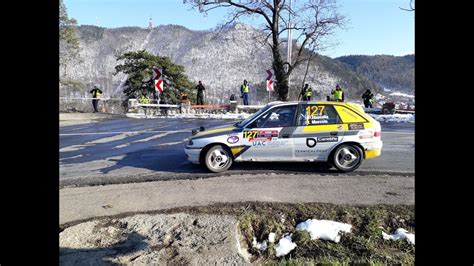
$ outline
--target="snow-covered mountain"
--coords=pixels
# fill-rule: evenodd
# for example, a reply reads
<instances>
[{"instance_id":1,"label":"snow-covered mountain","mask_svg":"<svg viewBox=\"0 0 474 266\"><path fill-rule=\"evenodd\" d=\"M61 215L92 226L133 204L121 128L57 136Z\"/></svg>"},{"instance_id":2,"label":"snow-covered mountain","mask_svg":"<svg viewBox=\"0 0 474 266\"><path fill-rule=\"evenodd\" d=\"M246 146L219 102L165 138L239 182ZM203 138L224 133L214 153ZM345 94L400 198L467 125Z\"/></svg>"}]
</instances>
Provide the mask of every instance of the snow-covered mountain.
<instances>
[{"instance_id":1,"label":"snow-covered mountain","mask_svg":"<svg viewBox=\"0 0 474 266\"><path fill-rule=\"evenodd\" d=\"M266 70L271 68L271 53L268 45L262 43L265 37L264 33L250 26L240 23L219 31L193 31L181 26L173 25L163 25L156 27L151 30L137 27L107 28L85 25L77 27L77 34L80 40L80 47L79 60L72 62L65 67L60 69L60 75L66 79L80 80L86 87L82 90L74 90L63 87L60 92L62 96L70 96L83 97L87 95L87 90L96 83L103 88L106 96L118 97L122 93L118 86L124 78L124 74L113 76L114 68L117 63L115 56L126 51L145 49L150 52L162 56L169 56L173 62L185 66L188 77L195 82L201 79L207 90L207 101L214 103L220 103L227 102L231 93L238 93L239 87L243 79L247 79L252 87L262 87L267 76ZM364 90L369 88L376 91L381 90L373 82L351 70L347 65L331 58L318 55L310 66L306 82L312 85L313 89L321 92L323 99L338 82L346 89L346 97L359 99ZM306 65L303 64L293 72L291 78L290 99L295 99L301 87ZM268 97L259 97L251 97L251 104L266 102Z\"/></svg>"}]
</instances>

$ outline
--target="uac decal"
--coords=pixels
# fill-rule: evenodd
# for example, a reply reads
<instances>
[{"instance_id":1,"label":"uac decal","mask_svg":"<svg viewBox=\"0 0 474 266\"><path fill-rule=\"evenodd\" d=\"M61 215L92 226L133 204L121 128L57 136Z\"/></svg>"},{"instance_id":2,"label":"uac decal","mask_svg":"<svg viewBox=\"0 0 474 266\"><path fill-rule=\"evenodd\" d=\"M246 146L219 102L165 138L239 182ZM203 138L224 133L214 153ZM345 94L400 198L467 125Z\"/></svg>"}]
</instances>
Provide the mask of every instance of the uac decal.
<instances>
[{"instance_id":1,"label":"uac decal","mask_svg":"<svg viewBox=\"0 0 474 266\"><path fill-rule=\"evenodd\" d=\"M256 142L252 142L252 146L257 147L262 147L266 146L266 141L254 141Z\"/></svg>"}]
</instances>

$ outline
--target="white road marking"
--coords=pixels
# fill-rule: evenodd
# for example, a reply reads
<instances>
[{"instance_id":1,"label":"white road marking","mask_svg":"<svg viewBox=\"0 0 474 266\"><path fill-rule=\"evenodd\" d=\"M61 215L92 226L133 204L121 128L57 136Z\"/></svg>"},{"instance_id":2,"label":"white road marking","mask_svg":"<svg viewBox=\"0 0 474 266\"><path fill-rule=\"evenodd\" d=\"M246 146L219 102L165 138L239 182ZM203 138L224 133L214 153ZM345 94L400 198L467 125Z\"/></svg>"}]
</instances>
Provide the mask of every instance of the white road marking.
<instances>
[{"instance_id":1,"label":"white road marking","mask_svg":"<svg viewBox=\"0 0 474 266\"><path fill-rule=\"evenodd\" d=\"M184 143L187 139L183 139L182 141L174 142L164 143L156 145L154 145L154 147L163 146L175 145Z\"/></svg>"},{"instance_id":2,"label":"white road marking","mask_svg":"<svg viewBox=\"0 0 474 266\"><path fill-rule=\"evenodd\" d=\"M154 135L150 137L138 140L123 144L113 147L116 148L122 148L127 147L134 143L143 142L149 141L155 139L160 138L167 135L171 134L173 132L165 132L167 133L163 133L155 135Z\"/></svg>"},{"instance_id":3,"label":"white road marking","mask_svg":"<svg viewBox=\"0 0 474 266\"><path fill-rule=\"evenodd\" d=\"M71 145L73 146L68 146L64 147L59 150L61 152L68 152L75 151L83 149L87 147L89 147L89 145Z\"/></svg>"},{"instance_id":4,"label":"white road marking","mask_svg":"<svg viewBox=\"0 0 474 266\"><path fill-rule=\"evenodd\" d=\"M95 145L96 144L101 144L108 143L108 142L120 140L136 135L137 134L129 133L123 133L121 134L117 134L113 136L102 138L87 142L84 144L74 145L65 147L61 149L60 148L60 152L74 151Z\"/></svg>"},{"instance_id":5,"label":"white road marking","mask_svg":"<svg viewBox=\"0 0 474 266\"><path fill-rule=\"evenodd\" d=\"M78 155L70 157L59 159L61 160L65 160L79 158L83 156L81 153L80 155Z\"/></svg>"}]
</instances>

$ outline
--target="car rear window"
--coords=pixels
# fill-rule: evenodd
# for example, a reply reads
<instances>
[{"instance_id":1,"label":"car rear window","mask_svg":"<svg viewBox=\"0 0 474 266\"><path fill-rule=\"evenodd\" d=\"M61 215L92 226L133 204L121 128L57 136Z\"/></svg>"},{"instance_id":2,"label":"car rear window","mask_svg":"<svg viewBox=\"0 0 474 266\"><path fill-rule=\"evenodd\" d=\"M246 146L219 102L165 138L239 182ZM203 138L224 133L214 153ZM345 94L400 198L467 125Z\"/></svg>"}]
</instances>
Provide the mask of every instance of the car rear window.
<instances>
[{"instance_id":1,"label":"car rear window","mask_svg":"<svg viewBox=\"0 0 474 266\"><path fill-rule=\"evenodd\" d=\"M335 107L337 111L343 122L344 123L356 123L354 122L363 123L368 121L363 117L350 109L343 106L336 105Z\"/></svg>"},{"instance_id":2,"label":"car rear window","mask_svg":"<svg viewBox=\"0 0 474 266\"><path fill-rule=\"evenodd\" d=\"M316 104L301 104L300 107L298 123L299 126L317 125L324 124L335 124L340 123L340 119L336 111L332 105Z\"/></svg>"}]
</instances>

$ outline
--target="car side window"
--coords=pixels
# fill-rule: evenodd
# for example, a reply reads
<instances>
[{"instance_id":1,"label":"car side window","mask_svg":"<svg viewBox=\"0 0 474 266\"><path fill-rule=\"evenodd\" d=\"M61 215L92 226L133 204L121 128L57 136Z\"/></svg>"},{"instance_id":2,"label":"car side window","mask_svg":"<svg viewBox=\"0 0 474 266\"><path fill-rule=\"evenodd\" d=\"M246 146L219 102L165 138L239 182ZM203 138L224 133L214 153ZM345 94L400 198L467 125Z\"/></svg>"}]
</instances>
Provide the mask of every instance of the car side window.
<instances>
[{"instance_id":1,"label":"car side window","mask_svg":"<svg viewBox=\"0 0 474 266\"><path fill-rule=\"evenodd\" d=\"M284 127L289 127L294 126L294 122L295 114L297 106L295 104L290 106L283 106L274 108L256 120L253 124L258 128Z\"/></svg>"},{"instance_id":2,"label":"car side window","mask_svg":"<svg viewBox=\"0 0 474 266\"><path fill-rule=\"evenodd\" d=\"M324 124L334 124L341 123L340 119L336 111L333 106L329 105L315 104L301 104L300 109L298 123L299 126L317 125Z\"/></svg>"}]
</instances>

